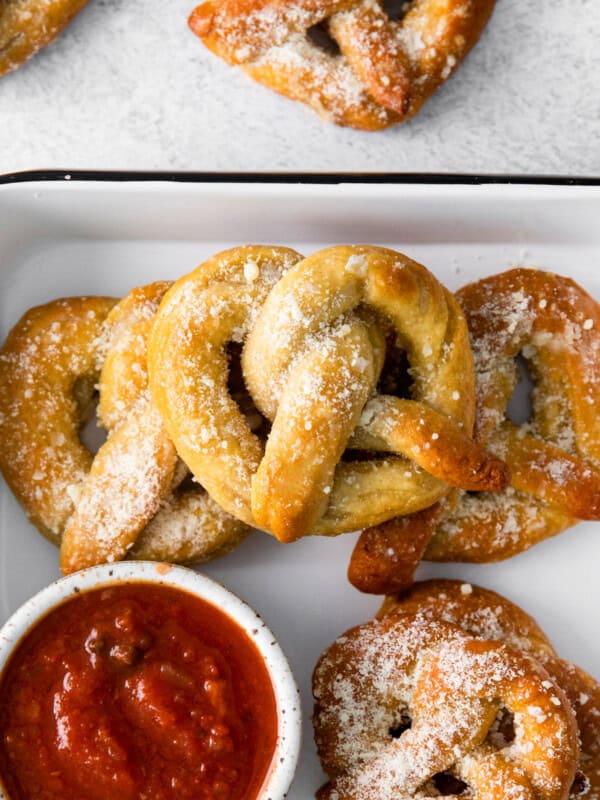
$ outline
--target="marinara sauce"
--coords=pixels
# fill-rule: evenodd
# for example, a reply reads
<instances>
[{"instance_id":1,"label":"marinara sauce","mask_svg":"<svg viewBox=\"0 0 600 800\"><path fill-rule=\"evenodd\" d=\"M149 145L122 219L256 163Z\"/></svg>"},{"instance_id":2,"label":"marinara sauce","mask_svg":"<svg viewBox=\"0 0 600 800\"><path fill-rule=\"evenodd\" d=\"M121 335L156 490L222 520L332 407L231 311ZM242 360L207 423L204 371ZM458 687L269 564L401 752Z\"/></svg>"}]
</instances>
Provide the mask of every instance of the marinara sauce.
<instances>
[{"instance_id":1,"label":"marinara sauce","mask_svg":"<svg viewBox=\"0 0 600 800\"><path fill-rule=\"evenodd\" d=\"M139 581L79 593L50 612L29 632L13 654L0 680L0 775L10 800L160 800L170 798L202 800L251 800L257 796L271 762L277 739L276 703L271 680L258 649L239 626L216 607L183 590Z\"/></svg>"}]
</instances>

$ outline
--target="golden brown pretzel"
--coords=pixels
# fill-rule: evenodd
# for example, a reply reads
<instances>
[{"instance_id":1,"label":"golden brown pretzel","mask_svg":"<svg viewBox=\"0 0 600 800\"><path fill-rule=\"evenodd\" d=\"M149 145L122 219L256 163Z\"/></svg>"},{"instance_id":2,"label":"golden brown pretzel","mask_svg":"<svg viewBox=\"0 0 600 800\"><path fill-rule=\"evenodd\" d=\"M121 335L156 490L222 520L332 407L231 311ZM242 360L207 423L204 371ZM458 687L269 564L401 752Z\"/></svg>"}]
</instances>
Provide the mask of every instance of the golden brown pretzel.
<instances>
[{"instance_id":1,"label":"golden brown pretzel","mask_svg":"<svg viewBox=\"0 0 600 800\"><path fill-rule=\"evenodd\" d=\"M12 329L0 353L0 467L8 484L31 520L41 533L57 544L74 507L72 488L89 473L93 456L79 440L79 429L91 412L94 387L98 379L95 346L104 319L117 301L111 298L84 297L63 299L30 309Z\"/></svg>"},{"instance_id":2,"label":"golden brown pretzel","mask_svg":"<svg viewBox=\"0 0 600 800\"><path fill-rule=\"evenodd\" d=\"M453 72L477 41L492 12L496 0L414 0L400 21L392 21L378 0L208 0L196 8L190 18L190 26L208 48L230 64L241 66L251 77L284 95L308 104L322 116L338 124L369 130L377 130L408 120ZM326 52L311 40L308 31L316 26L325 26L339 47L339 55Z\"/></svg>"},{"instance_id":3,"label":"golden brown pretzel","mask_svg":"<svg viewBox=\"0 0 600 800\"><path fill-rule=\"evenodd\" d=\"M319 800L404 800L439 796L435 780L445 772L465 783L471 797L482 800L516 797L534 800L566 800L578 763L577 731L571 707L561 690L533 658L503 643L471 638L454 624L432 621L421 615L406 614L373 621L347 631L320 658L313 677L315 738L321 763L331 780L318 794ZM514 741L501 742L496 732L497 722L507 710L516 716Z\"/></svg>"},{"instance_id":4,"label":"golden brown pretzel","mask_svg":"<svg viewBox=\"0 0 600 800\"><path fill-rule=\"evenodd\" d=\"M597 410L600 405L600 306L580 287L570 279L539 270L517 269L468 285L456 294L467 316L476 366L478 402L475 437L486 447L506 460L512 475L510 488L505 493L473 495L463 494L446 502L425 557L436 560L492 561L512 556L584 519L600 519L600 421ZM526 358L537 384L531 396L533 415L531 421L519 427L506 418L505 410L517 381L515 358L520 353Z\"/></svg>"},{"instance_id":5,"label":"golden brown pretzel","mask_svg":"<svg viewBox=\"0 0 600 800\"><path fill-rule=\"evenodd\" d=\"M473 415L470 351L463 317L453 298L424 267L393 251L372 247L334 247L305 258L284 248L253 247L237 248L217 255L171 287L159 310L149 343L149 369L153 398L182 459L222 507L246 522L270 531L281 541L291 541L309 533L335 535L430 505L447 491L447 480L457 485L492 486L504 480L504 464L489 457L468 438ZM414 401L374 394L383 362L385 325L373 315L385 316L409 354L415 386ZM228 391L226 345L234 338L245 342L242 361L246 384L258 409L273 423L266 446L251 431ZM346 447L393 455L352 462L339 461Z\"/></svg>"},{"instance_id":6,"label":"golden brown pretzel","mask_svg":"<svg viewBox=\"0 0 600 800\"><path fill-rule=\"evenodd\" d=\"M87 0L23 0L1 0L0 5L0 76L16 68L56 38L86 4Z\"/></svg>"},{"instance_id":7,"label":"golden brown pretzel","mask_svg":"<svg viewBox=\"0 0 600 800\"><path fill-rule=\"evenodd\" d=\"M13 329L0 354L0 431L3 443L0 465L8 482L36 526L58 545L62 537L61 564L65 572L124 557L130 551L131 557L197 563L227 552L247 535L249 528L220 509L199 486L177 486L186 474L148 398L146 360L147 336L157 305L169 284L157 283L132 291L122 302L101 298L77 298L55 301L29 311ZM110 435L95 457L80 443L79 429L92 410L94 389L100 380L99 419Z\"/></svg>"},{"instance_id":8,"label":"golden brown pretzel","mask_svg":"<svg viewBox=\"0 0 600 800\"><path fill-rule=\"evenodd\" d=\"M486 589L454 580L435 579L416 583L400 595L386 597L377 615L380 620L391 616L416 614L431 621L442 621L457 625L467 633L486 639L506 642L511 646L525 651L539 661L565 693L574 711L579 729L581 746L580 773L572 788L572 798L583 795L590 800L600 799L600 684L579 667L558 657L549 640L534 619L504 597Z\"/></svg>"},{"instance_id":9,"label":"golden brown pretzel","mask_svg":"<svg viewBox=\"0 0 600 800\"><path fill-rule=\"evenodd\" d=\"M157 282L133 290L112 309L104 324L97 355L101 363L98 415L100 423L109 431L108 439L95 456L89 473L81 484L74 513L68 521L62 538L60 559L63 572L67 573L100 563L122 560L129 552L132 557L192 563L198 563L225 553L237 545L250 532L247 527L221 510L200 486L177 489L188 470L178 460L175 449L149 396L146 357L148 337L158 306L171 283Z\"/></svg>"},{"instance_id":10,"label":"golden brown pretzel","mask_svg":"<svg viewBox=\"0 0 600 800\"><path fill-rule=\"evenodd\" d=\"M492 561L510 557L582 520L600 517L600 422L596 411L600 403L600 313L598 304L572 280L539 270L517 269L473 283L456 293L467 317L476 366L478 399L475 437L482 445L505 460L511 472L511 486L504 492L452 492L431 510L362 533L348 569L351 581L366 592L390 593L408 586L421 557L445 561ZM537 383L532 395L533 416L530 422L519 427L505 417L505 410L518 379L515 357L520 353L527 359Z\"/></svg>"},{"instance_id":11,"label":"golden brown pretzel","mask_svg":"<svg viewBox=\"0 0 600 800\"><path fill-rule=\"evenodd\" d=\"M100 378L99 420L110 432L109 437L96 454L88 474L80 486L75 511L68 522L62 537L60 557L61 569L65 574L98 564L122 559L137 539L139 533L159 510L161 499L170 492L177 462L176 452L163 427L161 418L152 405L148 396L145 363L145 344L150 326L159 303L168 287L169 283L156 283L133 291L111 311L104 326L113 337L113 347L109 347Z\"/></svg>"}]
</instances>

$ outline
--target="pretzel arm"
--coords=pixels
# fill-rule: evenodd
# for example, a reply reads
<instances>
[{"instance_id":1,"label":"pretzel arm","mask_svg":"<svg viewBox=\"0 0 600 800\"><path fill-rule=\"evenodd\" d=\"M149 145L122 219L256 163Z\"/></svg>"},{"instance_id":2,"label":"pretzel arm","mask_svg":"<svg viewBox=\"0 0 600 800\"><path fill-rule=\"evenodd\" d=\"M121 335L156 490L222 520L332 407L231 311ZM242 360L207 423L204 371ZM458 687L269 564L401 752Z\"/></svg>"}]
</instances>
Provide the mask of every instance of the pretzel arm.
<instances>
[{"instance_id":1,"label":"pretzel arm","mask_svg":"<svg viewBox=\"0 0 600 800\"><path fill-rule=\"evenodd\" d=\"M139 533L159 509L161 498L170 491L177 459L176 451L165 430L159 415L147 402L142 402L120 427L113 432L95 457L73 517L69 520L62 539L60 558L61 569L65 574L97 564L121 560L134 543Z\"/></svg>"},{"instance_id":2,"label":"pretzel arm","mask_svg":"<svg viewBox=\"0 0 600 800\"><path fill-rule=\"evenodd\" d=\"M416 570L432 537L440 512L439 503L429 508L405 518L396 518L377 526L368 528L362 532L354 548L348 569L348 579L360 591L372 594L391 594L401 591L411 584Z\"/></svg>"},{"instance_id":3,"label":"pretzel arm","mask_svg":"<svg viewBox=\"0 0 600 800\"><path fill-rule=\"evenodd\" d=\"M531 494L568 516L580 519L600 519L600 473L596 472L591 465L556 446L530 435L519 436L516 429L506 427L497 439L506 441L506 459L510 466L514 488Z\"/></svg>"},{"instance_id":4,"label":"pretzel arm","mask_svg":"<svg viewBox=\"0 0 600 800\"><path fill-rule=\"evenodd\" d=\"M332 488L336 466L346 448L346 444L368 397L374 389L381 369L369 333L359 319L342 326L339 335L329 338L322 346L310 351L288 375L287 386L270 434L263 459L253 480L252 491L252 510L258 525L270 528L280 541L289 542L309 533L325 511Z\"/></svg>"},{"instance_id":5,"label":"pretzel arm","mask_svg":"<svg viewBox=\"0 0 600 800\"><path fill-rule=\"evenodd\" d=\"M383 397L372 400L367 404L361 417L360 423L349 443L349 447L368 450L403 453L432 475L456 487L471 491L500 491L506 488L510 479L508 468L499 458L486 452L483 448L466 435L464 429L448 417L421 403L390 397Z\"/></svg>"},{"instance_id":6,"label":"pretzel arm","mask_svg":"<svg viewBox=\"0 0 600 800\"><path fill-rule=\"evenodd\" d=\"M31 57L52 41L86 4L88 0L47 0L43 2L36 0L4 0L0 5L0 76L12 70Z\"/></svg>"},{"instance_id":7,"label":"pretzel arm","mask_svg":"<svg viewBox=\"0 0 600 800\"><path fill-rule=\"evenodd\" d=\"M365 0L354 8L334 15L329 22L329 29L339 45L342 52L376 101L385 107L394 111L400 115L405 115L409 111L412 91L412 70L410 61L396 34L395 27L383 9L374 0Z\"/></svg>"}]
</instances>

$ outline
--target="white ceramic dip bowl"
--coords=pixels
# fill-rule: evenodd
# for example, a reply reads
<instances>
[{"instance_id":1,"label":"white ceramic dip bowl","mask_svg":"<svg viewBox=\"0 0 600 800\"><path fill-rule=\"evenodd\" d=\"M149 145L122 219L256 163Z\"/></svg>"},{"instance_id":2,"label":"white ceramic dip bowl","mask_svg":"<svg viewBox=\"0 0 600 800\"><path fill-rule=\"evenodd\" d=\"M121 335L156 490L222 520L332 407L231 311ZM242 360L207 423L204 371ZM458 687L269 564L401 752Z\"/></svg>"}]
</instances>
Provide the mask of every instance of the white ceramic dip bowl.
<instances>
[{"instance_id":1,"label":"white ceramic dip bowl","mask_svg":"<svg viewBox=\"0 0 600 800\"><path fill-rule=\"evenodd\" d=\"M154 562L126 561L86 569L55 581L30 599L17 610L0 630L0 676L12 654L24 637L44 616L62 603L80 592L123 583L151 583L184 590L213 605L236 622L253 642L262 656L272 683L277 709L277 740L270 766L256 800L283 800L294 776L299 754L301 739L301 709L298 688L286 658L270 630L255 611L230 591L215 581L188 568ZM0 781L0 800L11 800L3 789Z\"/></svg>"}]
</instances>

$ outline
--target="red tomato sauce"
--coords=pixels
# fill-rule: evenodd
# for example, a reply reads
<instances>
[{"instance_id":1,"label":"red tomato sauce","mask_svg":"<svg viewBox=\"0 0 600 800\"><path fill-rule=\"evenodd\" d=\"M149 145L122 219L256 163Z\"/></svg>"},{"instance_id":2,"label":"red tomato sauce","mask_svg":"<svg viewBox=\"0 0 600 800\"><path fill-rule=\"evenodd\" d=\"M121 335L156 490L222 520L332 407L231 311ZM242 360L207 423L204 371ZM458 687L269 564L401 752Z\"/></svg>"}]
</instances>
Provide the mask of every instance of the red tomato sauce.
<instances>
[{"instance_id":1,"label":"red tomato sauce","mask_svg":"<svg viewBox=\"0 0 600 800\"><path fill-rule=\"evenodd\" d=\"M242 629L216 607L184 591L160 585L138 582L80 593L50 612L25 636L8 663L0 681L0 777L10 800L167 800L171 798L202 800L252 800L257 796L269 768L277 740L276 702L270 677L258 649Z\"/></svg>"}]
</instances>

